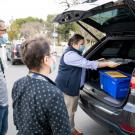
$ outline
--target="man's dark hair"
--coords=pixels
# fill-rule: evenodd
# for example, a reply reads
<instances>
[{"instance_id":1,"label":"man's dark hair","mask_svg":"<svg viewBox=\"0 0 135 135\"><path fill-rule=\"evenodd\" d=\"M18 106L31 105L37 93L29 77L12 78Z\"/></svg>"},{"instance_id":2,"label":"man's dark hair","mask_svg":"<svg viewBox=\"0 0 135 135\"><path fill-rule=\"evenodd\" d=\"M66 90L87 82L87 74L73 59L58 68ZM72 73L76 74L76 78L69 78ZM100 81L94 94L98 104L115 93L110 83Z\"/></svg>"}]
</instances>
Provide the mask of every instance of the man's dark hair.
<instances>
[{"instance_id":1,"label":"man's dark hair","mask_svg":"<svg viewBox=\"0 0 135 135\"><path fill-rule=\"evenodd\" d=\"M21 53L22 59L24 63L29 69L34 69L32 68L39 70L40 70L40 69L42 65L43 60L45 56L50 56L50 47L49 42L42 36L38 36L40 37L35 37L31 39L25 41L21 46Z\"/></svg>"},{"instance_id":2,"label":"man's dark hair","mask_svg":"<svg viewBox=\"0 0 135 135\"><path fill-rule=\"evenodd\" d=\"M75 34L69 39L68 44L70 46L74 45L72 44L77 44L79 41L84 39L84 37L79 34Z\"/></svg>"}]
</instances>

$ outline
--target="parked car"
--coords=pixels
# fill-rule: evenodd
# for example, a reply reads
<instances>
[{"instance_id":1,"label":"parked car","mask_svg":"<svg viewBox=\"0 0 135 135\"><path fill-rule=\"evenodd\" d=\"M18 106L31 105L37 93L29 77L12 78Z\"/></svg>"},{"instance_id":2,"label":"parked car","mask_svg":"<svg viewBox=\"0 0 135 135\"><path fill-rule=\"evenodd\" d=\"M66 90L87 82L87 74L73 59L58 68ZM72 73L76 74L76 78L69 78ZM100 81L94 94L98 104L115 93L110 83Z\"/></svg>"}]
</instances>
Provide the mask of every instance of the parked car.
<instances>
[{"instance_id":1,"label":"parked car","mask_svg":"<svg viewBox=\"0 0 135 135\"><path fill-rule=\"evenodd\" d=\"M20 54L20 45L22 44L10 44L6 46L6 52L7 60L10 61L11 61L12 65L16 64L16 62L22 62Z\"/></svg>"},{"instance_id":2,"label":"parked car","mask_svg":"<svg viewBox=\"0 0 135 135\"><path fill-rule=\"evenodd\" d=\"M86 72L86 77L84 86L80 94L80 99L79 104L82 109L93 119L99 123L115 132L119 135L135 135L135 0L99 0L92 3L85 3L68 9L61 14L58 15L55 19L55 21L60 23L60 24L72 22L76 22L97 40L97 43L88 50L83 56L89 60L96 60L100 58L104 58L108 60L113 60L117 62L121 62L121 65L113 69L114 70L123 72L130 75L131 80L128 89L127 95L122 98L115 98L111 96L101 88L100 75L99 71L105 71L113 70L110 68L105 68L99 69L95 71L87 69ZM107 35L100 40L86 28L84 24L91 26ZM122 87L122 84L119 84L119 87Z\"/></svg>"}]
</instances>

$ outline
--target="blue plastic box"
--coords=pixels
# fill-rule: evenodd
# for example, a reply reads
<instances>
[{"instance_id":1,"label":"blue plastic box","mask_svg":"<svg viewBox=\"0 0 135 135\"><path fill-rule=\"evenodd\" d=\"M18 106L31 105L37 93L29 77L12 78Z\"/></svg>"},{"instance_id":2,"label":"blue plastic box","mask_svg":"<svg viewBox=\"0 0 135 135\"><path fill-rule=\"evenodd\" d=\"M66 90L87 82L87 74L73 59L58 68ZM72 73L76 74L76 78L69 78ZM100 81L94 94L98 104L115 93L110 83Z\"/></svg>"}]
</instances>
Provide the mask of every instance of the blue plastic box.
<instances>
[{"instance_id":1,"label":"blue plastic box","mask_svg":"<svg viewBox=\"0 0 135 135\"><path fill-rule=\"evenodd\" d=\"M131 79L130 75L127 74L119 71L117 71L127 76L126 78L114 78L105 73L105 72L109 72L107 71L99 71L100 73L100 86L102 90L103 90L113 97L117 99L123 98L127 96L129 88L130 82L130 77Z\"/></svg>"}]
</instances>

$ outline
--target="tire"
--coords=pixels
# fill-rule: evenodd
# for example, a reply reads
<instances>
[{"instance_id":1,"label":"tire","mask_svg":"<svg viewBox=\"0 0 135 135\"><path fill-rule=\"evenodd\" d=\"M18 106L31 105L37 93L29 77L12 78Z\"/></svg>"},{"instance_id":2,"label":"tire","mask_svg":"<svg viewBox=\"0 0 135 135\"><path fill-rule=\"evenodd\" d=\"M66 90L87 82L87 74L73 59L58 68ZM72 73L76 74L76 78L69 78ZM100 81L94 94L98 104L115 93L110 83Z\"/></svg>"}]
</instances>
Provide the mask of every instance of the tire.
<instances>
[{"instance_id":1,"label":"tire","mask_svg":"<svg viewBox=\"0 0 135 135\"><path fill-rule=\"evenodd\" d=\"M7 61L11 61L10 60L7 55Z\"/></svg>"},{"instance_id":2,"label":"tire","mask_svg":"<svg viewBox=\"0 0 135 135\"><path fill-rule=\"evenodd\" d=\"M118 135L116 132L110 129L109 132L111 135Z\"/></svg>"},{"instance_id":3,"label":"tire","mask_svg":"<svg viewBox=\"0 0 135 135\"><path fill-rule=\"evenodd\" d=\"M15 65L15 61L13 60L11 60L11 64L14 65Z\"/></svg>"}]
</instances>

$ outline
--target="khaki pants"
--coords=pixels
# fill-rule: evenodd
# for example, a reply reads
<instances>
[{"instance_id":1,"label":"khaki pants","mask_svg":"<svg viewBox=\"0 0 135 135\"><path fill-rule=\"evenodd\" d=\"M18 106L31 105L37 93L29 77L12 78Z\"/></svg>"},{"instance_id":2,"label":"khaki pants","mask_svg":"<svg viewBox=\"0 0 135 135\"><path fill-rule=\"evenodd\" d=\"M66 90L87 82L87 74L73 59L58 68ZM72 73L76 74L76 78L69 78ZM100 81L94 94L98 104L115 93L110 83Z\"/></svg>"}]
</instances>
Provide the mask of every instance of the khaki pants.
<instances>
[{"instance_id":1,"label":"khaki pants","mask_svg":"<svg viewBox=\"0 0 135 135\"><path fill-rule=\"evenodd\" d=\"M79 96L70 96L64 93L62 94L64 94L64 98L65 102L68 112L70 124L71 126L71 127L72 132L75 128L74 116L76 111L77 111L78 102Z\"/></svg>"}]
</instances>

